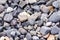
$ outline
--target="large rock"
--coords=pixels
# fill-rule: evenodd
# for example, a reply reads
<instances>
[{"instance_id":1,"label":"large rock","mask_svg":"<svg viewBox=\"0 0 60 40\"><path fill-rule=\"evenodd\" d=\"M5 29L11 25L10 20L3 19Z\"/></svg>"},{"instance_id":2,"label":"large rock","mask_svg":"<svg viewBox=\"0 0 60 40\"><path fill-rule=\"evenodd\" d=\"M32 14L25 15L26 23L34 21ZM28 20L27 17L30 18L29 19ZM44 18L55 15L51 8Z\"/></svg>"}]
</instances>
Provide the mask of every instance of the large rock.
<instances>
[{"instance_id":1,"label":"large rock","mask_svg":"<svg viewBox=\"0 0 60 40\"><path fill-rule=\"evenodd\" d=\"M55 12L49 17L49 21L53 22L57 22L60 21L60 11L56 12Z\"/></svg>"}]
</instances>

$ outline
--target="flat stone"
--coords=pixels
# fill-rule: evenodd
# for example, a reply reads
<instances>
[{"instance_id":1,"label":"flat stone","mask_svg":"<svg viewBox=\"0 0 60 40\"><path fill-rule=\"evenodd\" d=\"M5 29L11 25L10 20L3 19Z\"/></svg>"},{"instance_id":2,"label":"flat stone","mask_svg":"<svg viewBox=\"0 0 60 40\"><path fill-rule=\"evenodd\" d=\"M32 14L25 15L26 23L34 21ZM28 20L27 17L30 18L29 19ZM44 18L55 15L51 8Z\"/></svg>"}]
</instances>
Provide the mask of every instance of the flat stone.
<instances>
[{"instance_id":1,"label":"flat stone","mask_svg":"<svg viewBox=\"0 0 60 40\"><path fill-rule=\"evenodd\" d=\"M31 40L31 35L32 34L28 33L26 35L27 40Z\"/></svg>"},{"instance_id":2,"label":"flat stone","mask_svg":"<svg viewBox=\"0 0 60 40\"><path fill-rule=\"evenodd\" d=\"M55 12L49 17L49 21L53 22L57 22L60 21L60 11L56 12Z\"/></svg>"},{"instance_id":3,"label":"flat stone","mask_svg":"<svg viewBox=\"0 0 60 40\"><path fill-rule=\"evenodd\" d=\"M36 31L31 30L30 33L32 35L36 35Z\"/></svg>"},{"instance_id":4,"label":"flat stone","mask_svg":"<svg viewBox=\"0 0 60 40\"><path fill-rule=\"evenodd\" d=\"M40 30L40 33L42 33L42 35L46 35L46 34L50 33L51 29L49 27L43 26L42 26Z\"/></svg>"},{"instance_id":5,"label":"flat stone","mask_svg":"<svg viewBox=\"0 0 60 40\"><path fill-rule=\"evenodd\" d=\"M40 11L40 7L37 5L33 5L30 7L36 11Z\"/></svg>"},{"instance_id":6,"label":"flat stone","mask_svg":"<svg viewBox=\"0 0 60 40\"><path fill-rule=\"evenodd\" d=\"M25 21L26 20L27 20L30 15L26 12L22 12L20 13L19 13L18 17L21 22Z\"/></svg>"},{"instance_id":7,"label":"flat stone","mask_svg":"<svg viewBox=\"0 0 60 40\"><path fill-rule=\"evenodd\" d=\"M58 8L59 7L58 2L59 1L55 1L51 4L56 8Z\"/></svg>"},{"instance_id":8,"label":"flat stone","mask_svg":"<svg viewBox=\"0 0 60 40\"><path fill-rule=\"evenodd\" d=\"M5 4L7 0L0 0L0 4Z\"/></svg>"},{"instance_id":9,"label":"flat stone","mask_svg":"<svg viewBox=\"0 0 60 40\"><path fill-rule=\"evenodd\" d=\"M4 17L4 21L10 22L13 18L14 17L10 14L6 14Z\"/></svg>"},{"instance_id":10,"label":"flat stone","mask_svg":"<svg viewBox=\"0 0 60 40\"><path fill-rule=\"evenodd\" d=\"M54 35L50 35L47 39L48 40L55 40L55 36Z\"/></svg>"},{"instance_id":11,"label":"flat stone","mask_svg":"<svg viewBox=\"0 0 60 40\"><path fill-rule=\"evenodd\" d=\"M33 3L37 2L37 0L28 0L28 3Z\"/></svg>"},{"instance_id":12,"label":"flat stone","mask_svg":"<svg viewBox=\"0 0 60 40\"><path fill-rule=\"evenodd\" d=\"M0 5L0 11L1 13L4 9L4 6L2 5Z\"/></svg>"},{"instance_id":13,"label":"flat stone","mask_svg":"<svg viewBox=\"0 0 60 40\"><path fill-rule=\"evenodd\" d=\"M40 8L42 12L47 13L49 12L49 8L44 5L41 5Z\"/></svg>"},{"instance_id":14,"label":"flat stone","mask_svg":"<svg viewBox=\"0 0 60 40\"><path fill-rule=\"evenodd\" d=\"M51 29L51 34L58 34L59 32L59 28L57 26L53 26Z\"/></svg>"},{"instance_id":15,"label":"flat stone","mask_svg":"<svg viewBox=\"0 0 60 40\"><path fill-rule=\"evenodd\" d=\"M35 20L41 15L41 12L35 12L35 13L31 15L28 19L28 21L30 24L34 24Z\"/></svg>"},{"instance_id":16,"label":"flat stone","mask_svg":"<svg viewBox=\"0 0 60 40\"><path fill-rule=\"evenodd\" d=\"M19 28L19 32L23 34L26 34L27 32L25 29L21 28Z\"/></svg>"},{"instance_id":17,"label":"flat stone","mask_svg":"<svg viewBox=\"0 0 60 40\"><path fill-rule=\"evenodd\" d=\"M32 40L39 40L39 37L35 36L31 37L34 39Z\"/></svg>"},{"instance_id":18,"label":"flat stone","mask_svg":"<svg viewBox=\"0 0 60 40\"><path fill-rule=\"evenodd\" d=\"M52 24L52 22L48 22L44 25L47 26L51 26Z\"/></svg>"}]
</instances>

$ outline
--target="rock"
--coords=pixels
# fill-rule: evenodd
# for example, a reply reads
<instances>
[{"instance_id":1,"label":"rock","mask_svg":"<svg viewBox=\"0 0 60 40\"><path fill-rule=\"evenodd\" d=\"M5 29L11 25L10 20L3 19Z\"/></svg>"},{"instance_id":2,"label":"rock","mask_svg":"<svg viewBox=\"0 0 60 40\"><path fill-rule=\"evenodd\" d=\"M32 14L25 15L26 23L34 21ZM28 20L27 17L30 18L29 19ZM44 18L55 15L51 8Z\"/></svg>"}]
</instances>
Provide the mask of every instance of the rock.
<instances>
[{"instance_id":1,"label":"rock","mask_svg":"<svg viewBox=\"0 0 60 40\"><path fill-rule=\"evenodd\" d=\"M11 25L16 25L17 23L17 19L15 18L11 21Z\"/></svg>"},{"instance_id":2,"label":"rock","mask_svg":"<svg viewBox=\"0 0 60 40\"><path fill-rule=\"evenodd\" d=\"M14 31L13 31L9 34L13 37L17 36L16 35L16 32Z\"/></svg>"},{"instance_id":3,"label":"rock","mask_svg":"<svg viewBox=\"0 0 60 40\"><path fill-rule=\"evenodd\" d=\"M0 0L0 4L5 4L7 0Z\"/></svg>"},{"instance_id":4,"label":"rock","mask_svg":"<svg viewBox=\"0 0 60 40\"><path fill-rule=\"evenodd\" d=\"M2 5L0 5L0 11L1 13L4 9L4 6Z\"/></svg>"},{"instance_id":5,"label":"rock","mask_svg":"<svg viewBox=\"0 0 60 40\"><path fill-rule=\"evenodd\" d=\"M33 26L28 26L28 30L29 30L33 29Z\"/></svg>"},{"instance_id":6,"label":"rock","mask_svg":"<svg viewBox=\"0 0 60 40\"><path fill-rule=\"evenodd\" d=\"M40 8L41 11L45 13L48 13L49 12L49 8L44 5L41 5Z\"/></svg>"},{"instance_id":7,"label":"rock","mask_svg":"<svg viewBox=\"0 0 60 40\"><path fill-rule=\"evenodd\" d=\"M31 30L30 33L32 35L36 35L36 31Z\"/></svg>"},{"instance_id":8,"label":"rock","mask_svg":"<svg viewBox=\"0 0 60 40\"><path fill-rule=\"evenodd\" d=\"M60 40L60 33L59 31L58 37Z\"/></svg>"},{"instance_id":9,"label":"rock","mask_svg":"<svg viewBox=\"0 0 60 40\"><path fill-rule=\"evenodd\" d=\"M35 12L35 13L31 15L28 19L28 21L30 24L34 24L35 20L41 15L41 12Z\"/></svg>"},{"instance_id":10,"label":"rock","mask_svg":"<svg viewBox=\"0 0 60 40\"><path fill-rule=\"evenodd\" d=\"M4 19L0 18L0 26L4 25L3 24L3 20Z\"/></svg>"},{"instance_id":11,"label":"rock","mask_svg":"<svg viewBox=\"0 0 60 40\"><path fill-rule=\"evenodd\" d=\"M50 36L50 33L49 33L46 35L42 37L47 38Z\"/></svg>"},{"instance_id":12,"label":"rock","mask_svg":"<svg viewBox=\"0 0 60 40\"><path fill-rule=\"evenodd\" d=\"M42 33L42 35L46 35L46 34L50 33L51 29L49 27L43 26L42 26L40 30L40 33Z\"/></svg>"},{"instance_id":13,"label":"rock","mask_svg":"<svg viewBox=\"0 0 60 40\"><path fill-rule=\"evenodd\" d=\"M10 14L6 14L4 17L4 21L10 22L13 18L14 17Z\"/></svg>"},{"instance_id":14,"label":"rock","mask_svg":"<svg viewBox=\"0 0 60 40\"><path fill-rule=\"evenodd\" d=\"M27 40L31 40L31 35L32 34L28 33L26 35Z\"/></svg>"},{"instance_id":15,"label":"rock","mask_svg":"<svg viewBox=\"0 0 60 40\"><path fill-rule=\"evenodd\" d=\"M24 37L24 35L20 35L20 38L23 39Z\"/></svg>"},{"instance_id":16,"label":"rock","mask_svg":"<svg viewBox=\"0 0 60 40\"><path fill-rule=\"evenodd\" d=\"M32 5L31 8L37 11L40 11L40 7L37 5Z\"/></svg>"},{"instance_id":17,"label":"rock","mask_svg":"<svg viewBox=\"0 0 60 40\"><path fill-rule=\"evenodd\" d=\"M34 23L37 24L39 26L41 26L43 24L43 20L39 20Z\"/></svg>"},{"instance_id":18,"label":"rock","mask_svg":"<svg viewBox=\"0 0 60 40\"><path fill-rule=\"evenodd\" d=\"M56 12L55 12L49 17L49 21L53 22L57 22L60 21L60 11Z\"/></svg>"},{"instance_id":19,"label":"rock","mask_svg":"<svg viewBox=\"0 0 60 40\"><path fill-rule=\"evenodd\" d=\"M1 12L3 13L0 13L0 17L2 17L3 19L5 12Z\"/></svg>"},{"instance_id":20,"label":"rock","mask_svg":"<svg viewBox=\"0 0 60 40\"><path fill-rule=\"evenodd\" d=\"M52 24L52 22L48 22L44 25L47 26L51 26Z\"/></svg>"},{"instance_id":21,"label":"rock","mask_svg":"<svg viewBox=\"0 0 60 40\"><path fill-rule=\"evenodd\" d=\"M5 21L3 26L9 26L10 24L6 22Z\"/></svg>"},{"instance_id":22,"label":"rock","mask_svg":"<svg viewBox=\"0 0 60 40\"><path fill-rule=\"evenodd\" d=\"M31 37L34 39L32 40L39 40L39 37L35 36Z\"/></svg>"},{"instance_id":23,"label":"rock","mask_svg":"<svg viewBox=\"0 0 60 40\"><path fill-rule=\"evenodd\" d=\"M55 40L55 36L54 35L50 35L47 39L48 40Z\"/></svg>"},{"instance_id":24,"label":"rock","mask_svg":"<svg viewBox=\"0 0 60 40\"><path fill-rule=\"evenodd\" d=\"M30 4L37 2L37 0L28 0L28 3L32 3Z\"/></svg>"},{"instance_id":25,"label":"rock","mask_svg":"<svg viewBox=\"0 0 60 40\"><path fill-rule=\"evenodd\" d=\"M12 7L8 7L6 10L6 12L12 12L13 10L13 8Z\"/></svg>"},{"instance_id":26,"label":"rock","mask_svg":"<svg viewBox=\"0 0 60 40\"><path fill-rule=\"evenodd\" d=\"M26 20L27 20L30 15L26 12L22 12L20 13L19 13L18 17L21 22L25 21Z\"/></svg>"},{"instance_id":27,"label":"rock","mask_svg":"<svg viewBox=\"0 0 60 40\"><path fill-rule=\"evenodd\" d=\"M27 2L29 1L25 0L26 1L20 0L19 6L22 8L27 4L29 3Z\"/></svg>"},{"instance_id":28,"label":"rock","mask_svg":"<svg viewBox=\"0 0 60 40\"><path fill-rule=\"evenodd\" d=\"M27 38L24 38L24 40L27 40Z\"/></svg>"},{"instance_id":29,"label":"rock","mask_svg":"<svg viewBox=\"0 0 60 40\"><path fill-rule=\"evenodd\" d=\"M59 7L58 2L59 1L55 1L51 4L56 8L58 8Z\"/></svg>"},{"instance_id":30,"label":"rock","mask_svg":"<svg viewBox=\"0 0 60 40\"><path fill-rule=\"evenodd\" d=\"M47 19L48 15L45 13L44 12L41 16L41 20L43 21L47 21Z\"/></svg>"},{"instance_id":31,"label":"rock","mask_svg":"<svg viewBox=\"0 0 60 40\"><path fill-rule=\"evenodd\" d=\"M6 36L4 37L3 35L0 39L1 40L10 40L10 38Z\"/></svg>"},{"instance_id":32,"label":"rock","mask_svg":"<svg viewBox=\"0 0 60 40\"><path fill-rule=\"evenodd\" d=\"M58 34L59 32L59 28L57 26L53 26L51 29L51 34Z\"/></svg>"},{"instance_id":33,"label":"rock","mask_svg":"<svg viewBox=\"0 0 60 40\"><path fill-rule=\"evenodd\" d=\"M39 32L40 31L40 27L37 27L36 32Z\"/></svg>"},{"instance_id":34,"label":"rock","mask_svg":"<svg viewBox=\"0 0 60 40\"><path fill-rule=\"evenodd\" d=\"M26 34L27 32L25 29L21 28L19 28L19 32L23 34Z\"/></svg>"},{"instance_id":35,"label":"rock","mask_svg":"<svg viewBox=\"0 0 60 40\"><path fill-rule=\"evenodd\" d=\"M15 37L15 40L19 40L19 37Z\"/></svg>"}]
</instances>

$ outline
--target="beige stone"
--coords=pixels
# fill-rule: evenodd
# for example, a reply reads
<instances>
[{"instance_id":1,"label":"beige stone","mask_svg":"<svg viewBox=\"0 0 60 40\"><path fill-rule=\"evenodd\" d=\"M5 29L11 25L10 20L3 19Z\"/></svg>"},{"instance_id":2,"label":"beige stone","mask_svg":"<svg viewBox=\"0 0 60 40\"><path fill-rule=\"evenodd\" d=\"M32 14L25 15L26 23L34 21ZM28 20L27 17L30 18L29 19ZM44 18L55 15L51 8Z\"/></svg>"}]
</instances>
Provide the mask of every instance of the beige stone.
<instances>
[{"instance_id":1,"label":"beige stone","mask_svg":"<svg viewBox=\"0 0 60 40\"><path fill-rule=\"evenodd\" d=\"M48 40L55 40L55 36L54 35L50 35L47 39Z\"/></svg>"},{"instance_id":2,"label":"beige stone","mask_svg":"<svg viewBox=\"0 0 60 40\"><path fill-rule=\"evenodd\" d=\"M26 12L22 12L20 13L19 13L18 17L21 22L25 21L26 20L27 20L30 15Z\"/></svg>"}]
</instances>

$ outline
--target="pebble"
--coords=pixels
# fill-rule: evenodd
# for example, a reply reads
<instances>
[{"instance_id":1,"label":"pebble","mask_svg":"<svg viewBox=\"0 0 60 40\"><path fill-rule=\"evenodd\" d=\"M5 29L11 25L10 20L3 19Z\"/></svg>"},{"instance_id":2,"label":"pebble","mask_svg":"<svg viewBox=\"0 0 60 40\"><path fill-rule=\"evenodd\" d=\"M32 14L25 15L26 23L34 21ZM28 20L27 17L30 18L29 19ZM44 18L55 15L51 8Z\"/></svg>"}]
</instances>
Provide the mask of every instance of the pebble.
<instances>
[{"instance_id":1,"label":"pebble","mask_svg":"<svg viewBox=\"0 0 60 40\"><path fill-rule=\"evenodd\" d=\"M25 21L26 20L27 20L30 15L26 12L22 12L20 13L19 13L18 17L21 22Z\"/></svg>"},{"instance_id":2,"label":"pebble","mask_svg":"<svg viewBox=\"0 0 60 40\"><path fill-rule=\"evenodd\" d=\"M23 34L26 34L27 32L25 29L21 28L19 28L19 32Z\"/></svg>"},{"instance_id":3,"label":"pebble","mask_svg":"<svg viewBox=\"0 0 60 40\"><path fill-rule=\"evenodd\" d=\"M38 12L35 12L35 13L31 15L28 19L28 21L30 24L34 24L34 23L38 16L39 17L41 14L41 12L36 13Z\"/></svg>"},{"instance_id":4,"label":"pebble","mask_svg":"<svg viewBox=\"0 0 60 40\"><path fill-rule=\"evenodd\" d=\"M2 5L0 5L0 12L4 11L4 6Z\"/></svg>"},{"instance_id":5,"label":"pebble","mask_svg":"<svg viewBox=\"0 0 60 40\"><path fill-rule=\"evenodd\" d=\"M8 7L6 10L6 12L12 12L13 10L13 8L12 7Z\"/></svg>"},{"instance_id":6,"label":"pebble","mask_svg":"<svg viewBox=\"0 0 60 40\"><path fill-rule=\"evenodd\" d=\"M3 26L9 26L10 24L6 22L5 21Z\"/></svg>"},{"instance_id":7,"label":"pebble","mask_svg":"<svg viewBox=\"0 0 60 40\"><path fill-rule=\"evenodd\" d=\"M55 36L54 35L50 35L47 39L48 40L55 40Z\"/></svg>"},{"instance_id":8,"label":"pebble","mask_svg":"<svg viewBox=\"0 0 60 40\"><path fill-rule=\"evenodd\" d=\"M52 24L52 22L48 22L44 25L47 26L51 26Z\"/></svg>"},{"instance_id":9,"label":"pebble","mask_svg":"<svg viewBox=\"0 0 60 40\"><path fill-rule=\"evenodd\" d=\"M13 31L9 34L11 34L11 36L15 37L16 32L14 31Z\"/></svg>"},{"instance_id":10,"label":"pebble","mask_svg":"<svg viewBox=\"0 0 60 40\"><path fill-rule=\"evenodd\" d=\"M35 22L37 25L41 26L43 24L43 20L39 20Z\"/></svg>"},{"instance_id":11,"label":"pebble","mask_svg":"<svg viewBox=\"0 0 60 40\"><path fill-rule=\"evenodd\" d=\"M55 12L49 17L49 21L53 22L57 22L60 21L60 11L56 12Z\"/></svg>"},{"instance_id":12,"label":"pebble","mask_svg":"<svg viewBox=\"0 0 60 40\"><path fill-rule=\"evenodd\" d=\"M11 21L11 25L16 25L17 23L17 19L15 18Z\"/></svg>"},{"instance_id":13,"label":"pebble","mask_svg":"<svg viewBox=\"0 0 60 40\"><path fill-rule=\"evenodd\" d=\"M0 0L0 4L5 4L7 0Z\"/></svg>"},{"instance_id":14,"label":"pebble","mask_svg":"<svg viewBox=\"0 0 60 40\"><path fill-rule=\"evenodd\" d=\"M2 36L0 39L1 40L10 40L9 37L5 36L6 37Z\"/></svg>"},{"instance_id":15,"label":"pebble","mask_svg":"<svg viewBox=\"0 0 60 40\"><path fill-rule=\"evenodd\" d=\"M31 35L32 34L28 33L26 35L27 40L31 40Z\"/></svg>"},{"instance_id":16,"label":"pebble","mask_svg":"<svg viewBox=\"0 0 60 40\"><path fill-rule=\"evenodd\" d=\"M48 15L45 13L44 12L41 16L41 20L46 21L47 21L47 19Z\"/></svg>"},{"instance_id":17,"label":"pebble","mask_svg":"<svg viewBox=\"0 0 60 40\"><path fill-rule=\"evenodd\" d=\"M27 4L28 4L27 0L23 1L24 0L20 0L19 6L22 8Z\"/></svg>"},{"instance_id":18,"label":"pebble","mask_svg":"<svg viewBox=\"0 0 60 40\"><path fill-rule=\"evenodd\" d=\"M28 26L28 30L29 30L33 29L33 26Z\"/></svg>"},{"instance_id":19,"label":"pebble","mask_svg":"<svg viewBox=\"0 0 60 40\"><path fill-rule=\"evenodd\" d=\"M40 7L38 5L34 5L34 7L32 4L31 8L37 11L40 11Z\"/></svg>"},{"instance_id":20,"label":"pebble","mask_svg":"<svg viewBox=\"0 0 60 40\"><path fill-rule=\"evenodd\" d=\"M48 13L49 12L49 8L44 5L41 5L40 8L41 11L45 13Z\"/></svg>"},{"instance_id":21,"label":"pebble","mask_svg":"<svg viewBox=\"0 0 60 40\"><path fill-rule=\"evenodd\" d=\"M58 37L60 40L60 33L59 31Z\"/></svg>"},{"instance_id":22,"label":"pebble","mask_svg":"<svg viewBox=\"0 0 60 40\"><path fill-rule=\"evenodd\" d=\"M51 4L56 8L60 7L59 6L58 1L55 1Z\"/></svg>"},{"instance_id":23,"label":"pebble","mask_svg":"<svg viewBox=\"0 0 60 40\"><path fill-rule=\"evenodd\" d=\"M14 17L10 14L6 14L4 17L4 21L10 22L13 18Z\"/></svg>"},{"instance_id":24,"label":"pebble","mask_svg":"<svg viewBox=\"0 0 60 40\"><path fill-rule=\"evenodd\" d=\"M31 30L30 33L32 35L36 35L36 31Z\"/></svg>"},{"instance_id":25,"label":"pebble","mask_svg":"<svg viewBox=\"0 0 60 40\"><path fill-rule=\"evenodd\" d=\"M32 3L30 4L37 2L37 0L28 0L28 3Z\"/></svg>"},{"instance_id":26,"label":"pebble","mask_svg":"<svg viewBox=\"0 0 60 40\"><path fill-rule=\"evenodd\" d=\"M20 35L20 38L23 39L24 37L24 35Z\"/></svg>"},{"instance_id":27,"label":"pebble","mask_svg":"<svg viewBox=\"0 0 60 40\"><path fill-rule=\"evenodd\" d=\"M32 40L39 40L39 37L35 36L31 37L34 39Z\"/></svg>"},{"instance_id":28,"label":"pebble","mask_svg":"<svg viewBox=\"0 0 60 40\"><path fill-rule=\"evenodd\" d=\"M42 26L40 30L40 33L42 33L42 35L46 35L46 34L50 33L51 29L49 27L43 26Z\"/></svg>"},{"instance_id":29,"label":"pebble","mask_svg":"<svg viewBox=\"0 0 60 40\"><path fill-rule=\"evenodd\" d=\"M51 28L51 34L58 34L59 32L59 28L56 26L55 26Z\"/></svg>"}]
</instances>

